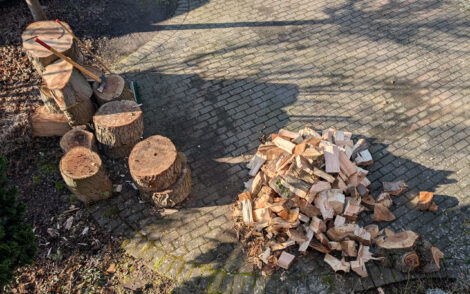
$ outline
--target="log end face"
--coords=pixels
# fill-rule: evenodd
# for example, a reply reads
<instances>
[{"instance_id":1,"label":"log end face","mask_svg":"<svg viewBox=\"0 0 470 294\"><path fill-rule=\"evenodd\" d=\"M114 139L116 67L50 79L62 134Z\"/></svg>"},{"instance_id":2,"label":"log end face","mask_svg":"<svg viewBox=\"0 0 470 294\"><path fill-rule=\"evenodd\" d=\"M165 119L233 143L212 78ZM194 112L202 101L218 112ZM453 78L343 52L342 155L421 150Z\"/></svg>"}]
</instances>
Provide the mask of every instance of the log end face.
<instances>
[{"instance_id":1,"label":"log end face","mask_svg":"<svg viewBox=\"0 0 470 294\"><path fill-rule=\"evenodd\" d=\"M25 30L22 35L23 48L27 51L30 56L34 58L48 58L54 55L53 53L34 41L34 38L37 37L53 48L62 53L70 49L73 45L73 37L69 34L58 24L54 21L38 21L29 25ZM70 26L66 23L62 22L66 27L70 30Z\"/></svg>"},{"instance_id":2,"label":"log end face","mask_svg":"<svg viewBox=\"0 0 470 294\"><path fill-rule=\"evenodd\" d=\"M95 114L93 118L94 123L102 127L111 128L115 128L132 124L137 120L142 118L142 112L140 108L137 103L133 101L126 100L124 101L112 101L105 104L101 106Z\"/></svg>"},{"instance_id":3,"label":"log end face","mask_svg":"<svg viewBox=\"0 0 470 294\"><path fill-rule=\"evenodd\" d=\"M85 147L78 146L69 150L62 158L60 162L60 167L61 173L65 176L75 180L88 178L96 174L99 170L102 164L102 162L98 154Z\"/></svg>"}]
</instances>

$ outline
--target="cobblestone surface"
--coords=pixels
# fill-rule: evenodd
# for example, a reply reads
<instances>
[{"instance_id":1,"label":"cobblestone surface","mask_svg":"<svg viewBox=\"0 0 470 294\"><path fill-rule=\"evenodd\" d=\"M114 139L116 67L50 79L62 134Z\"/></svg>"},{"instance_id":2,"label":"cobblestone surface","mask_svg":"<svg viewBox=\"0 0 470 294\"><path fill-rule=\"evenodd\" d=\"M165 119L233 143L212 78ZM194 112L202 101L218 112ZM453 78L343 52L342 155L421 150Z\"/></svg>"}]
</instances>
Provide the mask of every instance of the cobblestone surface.
<instances>
[{"instance_id":1,"label":"cobblestone surface","mask_svg":"<svg viewBox=\"0 0 470 294\"><path fill-rule=\"evenodd\" d=\"M369 265L370 278L360 279L353 275L335 275L321 260L321 255L314 252L298 259L291 268L268 277L257 276L248 264L232 230L229 205L241 190L248 174L244 166L246 155L253 154L262 134L269 134L281 128L296 129L309 123L317 129L332 127L349 131L368 139L376 163L371 167L372 193L379 193L382 181L405 179L411 189L394 200L393 211L398 219L383 225L395 230L411 229L420 233L445 252L445 267L437 276L457 277L470 271L470 199L468 191L470 184L470 71L468 66L470 41L470 10L460 1L393 1L221 0L201 1L181 0L175 17L159 25L159 35L115 67L130 79L137 81L143 101L145 136L161 134L172 139L178 149L188 156L193 176L193 192L180 211L164 218L152 216L150 206L139 202L137 193L127 186L121 195L91 208L99 223L108 229L126 237L123 245L131 255L142 259L156 271L178 281L175 293L209 292L240 293L288 293L337 292L367 289L408 278L398 272ZM416 211L414 205L419 190L435 191L438 213ZM370 215L360 221L370 223Z\"/></svg>"}]
</instances>

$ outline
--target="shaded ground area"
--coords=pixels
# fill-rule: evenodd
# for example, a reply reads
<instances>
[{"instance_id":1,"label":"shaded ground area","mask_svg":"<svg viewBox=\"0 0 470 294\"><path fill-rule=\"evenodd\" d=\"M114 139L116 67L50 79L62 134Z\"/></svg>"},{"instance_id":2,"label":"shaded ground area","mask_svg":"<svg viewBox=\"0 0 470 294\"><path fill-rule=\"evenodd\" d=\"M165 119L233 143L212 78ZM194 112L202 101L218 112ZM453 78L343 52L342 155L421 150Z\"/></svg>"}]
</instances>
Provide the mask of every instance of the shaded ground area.
<instances>
[{"instance_id":1,"label":"shaded ground area","mask_svg":"<svg viewBox=\"0 0 470 294\"><path fill-rule=\"evenodd\" d=\"M188 155L193 174L193 193L177 213L161 218L148 215L145 203L138 208L134 196L119 198L92 207L92 213L101 224L114 233L113 227L125 227L124 231L135 230L125 243L125 249L134 256L143 259L153 270L177 281L176 292L289 293L360 291L406 280L434 278L462 280L468 273L470 261L468 176L470 172L470 147L468 70L465 65L468 56L469 11L461 1L270 1L236 1L213 0L203 5L198 1L189 1L188 11L158 25L162 34L172 34L164 43L154 39L117 66L129 78L137 81L142 95L146 135L162 134L172 139L179 149ZM285 128L295 131L306 124L320 130L330 127L350 131L369 140L375 163L370 169L373 194L379 193L381 182L404 179L411 189L394 200L393 212L397 217L396 222L380 224L395 231L410 229L420 233L445 252L445 268L434 276L407 275L371 264L368 269L370 277L362 280L353 274L336 275L320 259L320 254L310 253L305 257L298 257L291 269L262 278L247 264L232 228L230 206L248 178L244 163L246 156L254 152L261 136ZM438 213L416 211L415 206L419 190L434 191L439 209ZM111 205L121 208L114 219L103 218L101 213ZM366 225L370 220L369 215L360 220ZM132 206L136 211L130 216L126 213Z\"/></svg>"}]
</instances>

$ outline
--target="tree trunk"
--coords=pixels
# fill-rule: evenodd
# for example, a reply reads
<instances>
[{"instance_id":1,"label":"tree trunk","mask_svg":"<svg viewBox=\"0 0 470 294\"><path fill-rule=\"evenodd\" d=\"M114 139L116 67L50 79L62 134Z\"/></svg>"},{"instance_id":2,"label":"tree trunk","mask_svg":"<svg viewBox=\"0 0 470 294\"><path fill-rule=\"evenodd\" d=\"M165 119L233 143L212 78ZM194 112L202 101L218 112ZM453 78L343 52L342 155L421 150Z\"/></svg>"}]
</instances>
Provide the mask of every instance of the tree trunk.
<instances>
[{"instance_id":1,"label":"tree trunk","mask_svg":"<svg viewBox=\"0 0 470 294\"><path fill-rule=\"evenodd\" d=\"M84 126L82 127L76 127L69 131L61 138L60 142L60 146L64 153L68 152L68 151L74 147L79 146L85 147L93 151L97 151L96 145L96 141L93 133L87 131Z\"/></svg>"},{"instance_id":2,"label":"tree trunk","mask_svg":"<svg viewBox=\"0 0 470 294\"><path fill-rule=\"evenodd\" d=\"M152 197L155 192L161 192L173 185L181 176L182 160L172 142L166 137L156 135L148 138L140 142L133 148L129 158L129 170L140 191L141 195L148 201L152 201ZM182 178L180 186L187 187L187 178L190 180L189 169L188 169L186 178ZM183 190L187 191L187 188Z\"/></svg>"},{"instance_id":3,"label":"tree trunk","mask_svg":"<svg viewBox=\"0 0 470 294\"><path fill-rule=\"evenodd\" d=\"M47 66L59 58L50 51L34 41L34 38L37 37L61 53L69 57L73 60L79 63L83 63L83 56L79 50L72 36L65 31L61 26L54 21L39 21L31 24L26 28L22 35L23 47L36 70L42 75L46 66ZM66 27L70 29L68 23L62 22Z\"/></svg>"},{"instance_id":4,"label":"tree trunk","mask_svg":"<svg viewBox=\"0 0 470 294\"><path fill-rule=\"evenodd\" d=\"M61 60L47 66L44 72L43 79L47 87L51 92L60 108L69 121L70 126L84 125L91 122L93 116L96 109L90 99L92 94L92 90L89 84L81 73L70 64L65 61Z\"/></svg>"},{"instance_id":5,"label":"tree trunk","mask_svg":"<svg viewBox=\"0 0 470 294\"><path fill-rule=\"evenodd\" d=\"M151 196L153 203L158 207L172 207L180 203L188 197L191 191L192 182L191 179L191 172L188 164L187 163L186 156L180 152L178 156L179 156L182 162L182 169L181 174L177 181L172 185L164 191L160 192L154 192Z\"/></svg>"},{"instance_id":6,"label":"tree trunk","mask_svg":"<svg viewBox=\"0 0 470 294\"><path fill-rule=\"evenodd\" d=\"M60 171L65 182L70 191L75 194L78 199L86 203L92 202L108 198L112 196L112 184L106 173L101 160L98 154L85 147L79 146L71 149L63 156L60 162Z\"/></svg>"},{"instance_id":7,"label":"tree trunk","mask_svg":"<svg viewBox=\"0 0 470 294\"><path fill-rule=\"evenodd\" d=\"M36 110L30 117L30 121L32 132L32 136L37 137L62 136L71 129L65 117L62 113L53 113L48 110L45 106L39 106Z\"/></svg>"},{"instance_id":8,"label":"tree trunk","mask_svg":"<svg viewBox=\"0 0 470 294\"><path fill-rule=\"evenodd\" d=\"M100 93L98 90L99 83L95 82L93 84L93 91L99 105L102 105L106 103L111 101L122 100L128 100L135 101L133 96L124 79L120 76L116 74L106 75L106 81L103 89Z\"/></svg>"},{"instance_id":9,"label":"tree trunk","mask_svg":"<svg viewBox=\"0 0 470 294\"><path fill-rule=\"evenodd\" d=\"M26 0L26 2L31 13L33 17L34 21L39 21L46 20L47 18L38 0Z\"/></svg>"},{"instance_id":10,"label":"tree trunk","mask_svg":"<svg viewBox=\"0 0 470 294\"><path fill-rule=\"evenodd\" d=\"M101 106L93 117L95 128L96 138L102 145L106 154L112 158L127 157L134 146L143 135L143 129L144 125L142 112L135 101L122 101L112 101Z\"/></svg>"}]
</instances>

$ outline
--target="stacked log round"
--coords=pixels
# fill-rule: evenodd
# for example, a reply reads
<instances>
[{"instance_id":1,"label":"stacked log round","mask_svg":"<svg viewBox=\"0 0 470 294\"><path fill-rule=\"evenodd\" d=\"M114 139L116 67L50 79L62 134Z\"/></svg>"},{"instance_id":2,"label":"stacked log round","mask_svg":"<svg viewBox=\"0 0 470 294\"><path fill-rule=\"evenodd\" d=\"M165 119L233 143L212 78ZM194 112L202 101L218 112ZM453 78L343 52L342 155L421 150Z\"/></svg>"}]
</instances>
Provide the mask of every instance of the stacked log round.
<instances>
[{"instance_id":1,"label":"stacked log round","mask_svg":"<svg viewBox=\"0 0 470 294\"><path fill-rule=\"evenodd\" d=\"M143 135L143 115L141 110L135 101L122 100L120 101L112 101L101 106L95 114L93 118L95 129L96 138L102 145L106 154L112 158L118 158L128 156L134 146Z\"/></svg>"},{"instance_id":2,"label":"stacked log round","mask_svg":"<svg viewBox=\"0 0 470 294\"><path fill-rule=\"evenodd\" d=\"M89 84L81 73L70 64L63 60L59 60L47 66L46 67L43 76L43 80L47 88L58 106L67 118L71 126L83 125L91 122L95 109L93 104L90 99L92 95L92 90Z\"/></svg>"},{"instance_id":3,"label":"stacked log round","mask_svg":"<svg viewBox=\"0 0 470 294\"><path fill-rule=\"evenodd\" d=\"M120 76L116 74L112 74L105 77L105 83L103 89L99 89L99 83L94 81L93 86L93 91L99 105L102 105L108 102L120 100L129 100L134 101L132 93L128 87L124 79Z\"/></svg>"},{"instance_id":4,"label":"stacked log round","mask_svg":"<svg viewBox=\"0 0 470 294\"><path fill-rule=\"evenodd\" d=\"M60 171L65 182L70 191L75 194L78 199L86 203L106 199L112 196L112 183L107 175L101 160L98 154L87 148L82 146L78 146L69 150L62 158L60 162Z\"/></svg>"},{"instance_id":5,"label":"stacked log round","mask_svg":"<svg viewBox=\"0 0 470 294\"><path fill-rule=\"evenodd\" d=\"M158 207L171 207L181 202L190 194L191 188L191 173L186 158L183 153L178 153L173 143L166 137L157 135L149 137L145 140L140 142L133 148L129 158L129 166L130 172L140 191L141 196L146 200L152 202Z\"/></svg>"},{"instance_id":6,"label":"stacked log round","mask_svg":"<svg viewBox=\"0 0 470 294\"><path fill-rule=\"evenodd\" d=\"M82 146L96 152L97 150L96 146L96 142L94 134L86 130L84 126L80 127L75 127L69 131L61 138L60 142L60 146L62 150L66 153L71 149L77 146Z\"/></svg>"},{"instance_id":7,"label":"stacked log round","mask_svg":"<svg viewBox=\"0 0 470 294\"><path fill-rule=\"evenodd\" d=\"M22 35L23 47L36 70L42 75L46 66L58 59L53 53L34 41L34 38L37 37L61 53L69 57L73 60L79 63L83 63L83 56L79 50L76 43L71 35L64 30L59 24L54 21L39 21L31 24L26 28ZM69 24L62 22L68 29L70 29Z\"/></svg>"}]
</instances>

